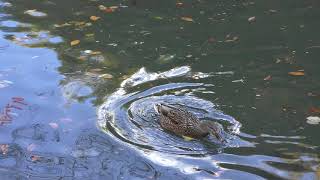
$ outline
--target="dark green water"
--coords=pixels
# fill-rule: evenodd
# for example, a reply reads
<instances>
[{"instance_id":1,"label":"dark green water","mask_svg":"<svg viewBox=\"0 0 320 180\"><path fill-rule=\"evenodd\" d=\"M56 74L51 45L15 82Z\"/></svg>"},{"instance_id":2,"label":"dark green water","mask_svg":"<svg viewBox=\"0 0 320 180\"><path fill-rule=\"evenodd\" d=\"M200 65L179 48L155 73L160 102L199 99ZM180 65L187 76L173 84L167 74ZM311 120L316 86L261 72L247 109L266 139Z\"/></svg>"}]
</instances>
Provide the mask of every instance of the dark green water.
<instances>
[{"instance_id":1,"label":"dark green water","mask_svg":"<svg viewBox=\"0 0 320 180\"><path fill-rule=\"evenodd\" d=\"M109 1L56 0L0 1L0 121L10 121L0 125L0 169L1 179L287 179L320 179L319 154L320 118L320 22L320 3L315 0L224 1L204 0L193 1L145 0ZM163 131L158 124L152 105L163 102L185 107L201 119L215 120L224 126L227 143L222 145L214 141L186 140ZM90 16L99 16L98 21L90 20ZM114 8L104 10L102 6Z\"/></svg>"}]
</instances>

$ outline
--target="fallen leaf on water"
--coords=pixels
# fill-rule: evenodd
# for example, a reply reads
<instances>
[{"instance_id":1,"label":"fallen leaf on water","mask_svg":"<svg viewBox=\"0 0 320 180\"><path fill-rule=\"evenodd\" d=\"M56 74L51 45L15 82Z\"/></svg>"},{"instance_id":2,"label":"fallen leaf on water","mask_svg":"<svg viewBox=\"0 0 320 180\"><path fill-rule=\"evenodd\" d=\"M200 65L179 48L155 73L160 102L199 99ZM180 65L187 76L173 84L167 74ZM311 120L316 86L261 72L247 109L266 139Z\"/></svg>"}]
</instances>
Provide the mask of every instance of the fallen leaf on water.
<instances>
[{"instance_id":1,"label":"fallen leaf on water","mask_svg":"<svg viewBox=\"0 0 320 180\"><path fill-rule=\"evenodd\" d=\"M311 116L307 117L307 123L309 124L316 125L320 123L320 117L316 116Z\"/></svg>"},{"instance_id":2,"label":"fallen leaf on water","mask_svg":"<svg viewBox=\"0 0 320 180\"><path fill-rule=\"evenodd\" d=\"M112 79L113 77L113 75L109 74L103 74L98 76L101 78L108 79Z\"/></svg>"},{"instance_id":3,"label":"fallen leaf on water","mask_svg":"<svg viewBox=\"0 0 320 180\"><path fill-rule=\"evenodd\" d=\"M107 8L103 10L107 13L112 13L116 10L114 9L109 7L105 7Z\"/></svg>"},{"instance_id":4,"label":"fallen leaf on water","mask_svg":"<svg viewBox=\"0 0 320 180\"><path fill-rule=\"evenodd\" d=\"M153 17L158 20L162 20L163 18L159 16L155 16L157 17Z\"/></svg>"},{"instance_id":5,"label":"fallen leaf on water","mask_svg":"<svg viewBox=\"0 0 320 180\"><path fill-rule=\"evenodd\" d=\"M103 5L99 5L98 8L103 11L104 10L105 10L106 8L108 8Z\"/></svg>"},{"instance_id":6,"label":"fallen leaf on water","mask_svg":"<svg viewBox=\"0 0 320 180\"><path fill-rule=\"evenodd\" d=\"M177 2L176 5L176 7L182 7L183 5L183 3L181 2Z\"/></svg>"},{"instance_id":7,"label":"fallen leaf on water","mask_svg":"<svg viewBox=\"0 0 320 180\"><path fill-rule=\"evenodd\" d=\"M273 76L269 75L268 76L263 79L263 80L268 81L272 79L272 77Z\"/></svg>"},{"instance_id":8,"label":"fallen leaf on water","mask_svg":"<svg viewBox=\"0 0 320 180\"><path fill-rule=\"evenodd\" d=\"M288 74L292 76L303 76L306 74L302 71L297 71L295 72L289 72Z\"/></svg>"},{"instance_id":9,"label":"fallen leaf on water","mask_svg":"<svg viewBox=\"0 0 320 180\"><path fill-rule=\"evenodd\" d=\"M85 34L86 37L93 37L95 35L92 33L88 33L90 34Z\"/></svg>"},{"instance_id":10,"label":"fallen leaf on water","mask_svg":"<svg viewBox=\"0 0 320 180\"><path fill-rule=\"evenodd\" d=\"M7 144L1 144L0 147L0 149L3 155L6 155L8 152L9 145Z\"/></svg>"},{"instance_id":11,"label":"fallen leaf on water","mask_svg":"<svg viewBox=\"0 0 320 180\"><path fill-rule=\"evenodd\" d=\"M36 148L37 145L33 143L32 143L28 145L27 150L31 152L32 151Z\"/></svg>"},{"instance_id":12,"label":"fallen leaf on water","mask_svg":"<svg viewBox=\"0 0 320 180\"><path fill-rule=\"evenodd\" d=\"M78 45L80 42L80 40L74 40L70 42L70 45L73 46Z\"/></svg>"},{"instance_id":13,"label":"fallen leaf on water","mask_svg":"<svg viewBox=\"0 0 320 180\"><path fill-rule=\"evenodd\" d=\"M48 124L54 129L56 129L60 126L56 123L52 122Z\"/></svg>"},{"instance_id":14,"label":"fallen leaf on water","mask_svg":"<svg viewBox=\"0 0 320 180\"><path fill-rule=\"evenodd\" d=\"M38 11L35 9L31 10L28 10L24 11L24 14L27 14L34 17L45 17L48 15L46 13Z\"/></svg>"},{"instance_id":15,"label":"fallen leaf on water","mask_svg":"<svg viewBox=\"0 0 320 180\"><path fill-rule=\"evenodd\" d=\"M249 17L248 20L249 22L253 22L257 19L256 18L254 15L253 17Z\"/></svg>"},{"instance_id":16,"label":"fallen leaf on water","mask_svg":"<svg viewBox=\"0 0 320 180\"><path fill-rule=\"evenodd\" d=\"M38 161L40 161L42 157L37 155L32 155L31 158L32 163L33 162Z\"/></svg>"},{"instance_id":17,"label":"fallen leaf on water","mask_svg":"<svg viewBox=\"0 0 320 180\"><path fill-rule=\"evenodd\" d=\"M189 22L194 22L194 20L190 17L181 17L181 21L182 20Z\"/></svg>"},{"instance_id":18,"label":"fallen leaf on water","mask_svg":"<svg viewBox=\"0 0 320 180\"><path fill-rule=\"evenodd\" d=\"M90 16L90 20L95 21L99 20L101 18L97 16Z\"/></svg>"}]
</instances>

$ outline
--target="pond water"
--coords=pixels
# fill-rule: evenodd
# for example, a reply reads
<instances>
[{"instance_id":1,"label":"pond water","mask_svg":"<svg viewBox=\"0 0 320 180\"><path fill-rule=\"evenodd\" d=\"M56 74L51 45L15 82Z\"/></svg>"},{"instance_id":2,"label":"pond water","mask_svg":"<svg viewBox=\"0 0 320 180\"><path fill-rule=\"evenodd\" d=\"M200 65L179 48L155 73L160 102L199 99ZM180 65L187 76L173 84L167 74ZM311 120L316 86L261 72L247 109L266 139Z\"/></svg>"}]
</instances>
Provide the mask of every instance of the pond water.
<instances>
[{"instance_id":1,"label":"pond water","mask_svg":"<svg viewBox=\"0 0 320 180\"><path fill-rule=\"evenodd\" d=\"M320 127L320 33L320 3L316 0L249 1L183 0L179 1L133 0L109 1L51 0L0 0L0 169L1 179L320 179L319 131ZM214 139L188 140L165 131L160 127L154 107L155 103L165 103L184 108L191 112L201 120L211 120L220 123L224 129L225 144Z\"/></svg>"}]
</instances>

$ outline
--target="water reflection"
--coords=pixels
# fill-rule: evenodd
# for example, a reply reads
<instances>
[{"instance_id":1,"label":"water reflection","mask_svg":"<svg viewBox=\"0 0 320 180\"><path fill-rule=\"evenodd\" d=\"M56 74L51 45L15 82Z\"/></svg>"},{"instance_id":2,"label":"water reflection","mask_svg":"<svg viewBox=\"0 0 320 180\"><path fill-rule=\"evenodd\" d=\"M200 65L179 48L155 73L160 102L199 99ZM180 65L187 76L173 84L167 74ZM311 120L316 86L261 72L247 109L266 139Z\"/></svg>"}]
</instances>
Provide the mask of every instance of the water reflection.
<instances>
[{"instance_id":1,"label":"water reflection","mask_svg":"<svg viewBox=\"0 0 320 180\"><path fill-rule=\"evenodd\" d=\"M1 107L5 106L9 98L22 95L28 102L26 109L11 112L14 119L11 124L1 126L0 159L0 172L4 179L20 178L45 179L170 179L222 179L316 179L320 176L319 157L318 126L306 124L306 115L320 116L315 112L308 112L309 107L317 110L319 93L319 52L319 3L313 0L255 1L183 1L179 2L150 0L122 1L80 1L76 0L62 1L9 1L0 3L0 75ZM158 124L152 107L155 102L164 102L186 107L202 119L215 119L225 127L228 143L224 146L197 140L187 141L162 131ZM287 76L289 71L306 72L304 77ZM91 16L98 16L99 20L92 20ZM96 112L99 117L96 129ZM70 44L75 40L79 40L78 44Z\"/></svg>"}]
</instances>

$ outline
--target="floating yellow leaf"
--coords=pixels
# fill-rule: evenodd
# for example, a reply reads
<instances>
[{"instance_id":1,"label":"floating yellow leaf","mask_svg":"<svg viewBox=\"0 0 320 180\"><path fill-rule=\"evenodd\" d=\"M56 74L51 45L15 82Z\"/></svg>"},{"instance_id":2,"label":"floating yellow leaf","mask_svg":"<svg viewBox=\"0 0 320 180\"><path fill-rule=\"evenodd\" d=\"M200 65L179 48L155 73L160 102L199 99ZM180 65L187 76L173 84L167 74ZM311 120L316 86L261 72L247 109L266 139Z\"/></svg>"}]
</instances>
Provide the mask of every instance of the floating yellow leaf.
<instances>
[{"instance_id":1,"label":"floating yellow leaf","mask_svg":"<svg viewBox=\"0 0 320 180\"><path fill-rule=\"evenodd\" d=\"M99 20L101 18L97 16L90 16L90 20L95 21Z\"/></svg>"},{"instance_id":2,"label":"floating yellow leaf","mask_svg":"<svg viewBox=\"0 0 320 180\"><path fill-rule=\"evenodd\" d=\"M302 71L297 71L295 72L289 72L288 74L292 76L303 76L306 74Z\"/></svg>"},{"instance_id":3,"label":"floating yellow leaf","mask_svg":"<svg viewBox=\"0 0 320 180\"><path fill-rule=\"evenodd\" d=\"M113 75L109 74L103 74L98 76L101 78L108 79L112 79L113 77Z\"/></svg>"},{"instance_id":4,"label":"floating yellow leaf","mask_svg":"<svg viewBox=\"0 0 320 180\"><path fill-rule=\"evenodd\" d=\"M182 20L190 22L194 22L194 20L190 17L181 17L181 21Z\"/></svg>"},{"instance_id":5,"label":"floating yellow leaf","mask_svg":"<svg viewBox=\"0 0 320 180\"><path fill-rule=\"evenodd\" d=\"M78 45L80 42L80 40L74 40L70 42L70 45L73 46Z\"/></svg>"},{"instance_id":6,"label":"floating yellow leaf","mask_svg":"<svg viewBox=\"0 0 320 180\"><path fill-rule=\"evenodd\" d=\"M193 138L186 136L182 136L185 141L189 141L193 140Z\"/></svg>"}]
</instances>

